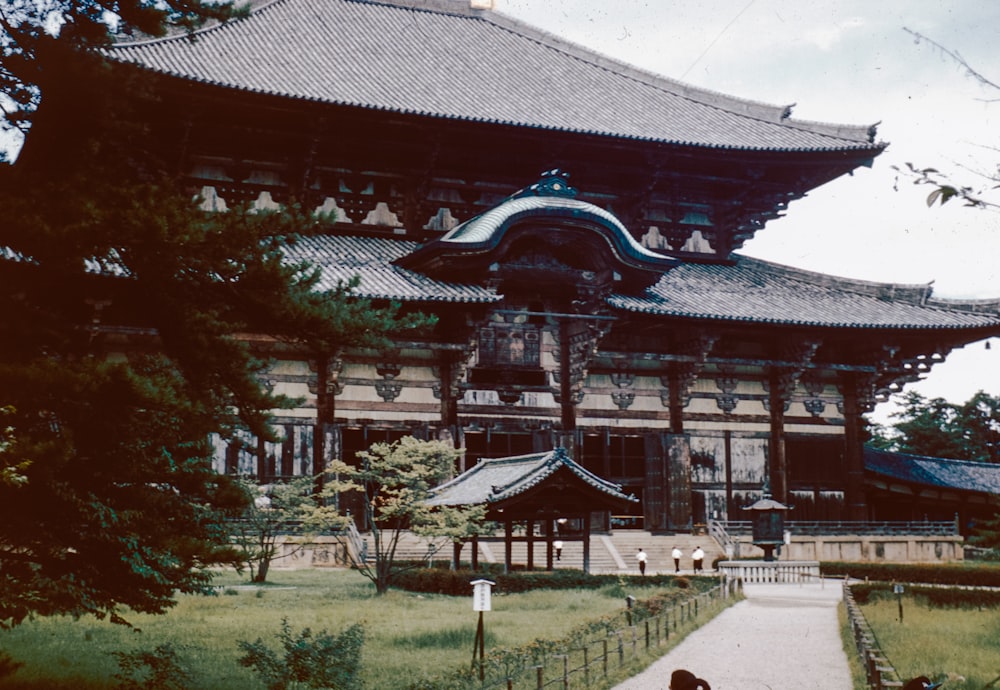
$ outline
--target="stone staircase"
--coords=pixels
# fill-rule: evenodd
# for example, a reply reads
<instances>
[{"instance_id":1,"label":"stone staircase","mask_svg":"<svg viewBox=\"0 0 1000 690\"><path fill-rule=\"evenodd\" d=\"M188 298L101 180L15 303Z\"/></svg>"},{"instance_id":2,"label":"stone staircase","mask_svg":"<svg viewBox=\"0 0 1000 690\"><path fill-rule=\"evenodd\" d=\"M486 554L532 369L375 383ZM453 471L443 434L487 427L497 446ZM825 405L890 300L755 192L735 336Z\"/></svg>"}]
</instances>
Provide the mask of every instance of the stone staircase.
<instances>
[{"instance_id":1,"label":"stone staircase","mask_svg":"<svg viewBox=\"0 0 1000 690\"><path fill-rule=\"evenodd\" d=\"M681 573L691 574L693 568L691 554L698 545L705 551L705 572L711 572L712 561L725 555L722 547L709 535L676 534L672 535L652 534L648 531L619 529L611 534L596 534L591 536L590 549L590 572L595 573L638 574L637 552L641 548L647 552L647 573L672 573L674 569L670 555L674 546L679 547L684 555L681 560ZM396 553L397 560L424 560L437 564L451 561L452 546L448 540L423 538L407 532L402 535ZM583 564L583 545L580 540L564 539L561 559L553 563L555 568L581 569ZM483 563L504 563L504 541L502 535L479 539L479 560ZM512 561L516 564L527 564L527 542L520 541L512 543ZM540 540L534 543L534 568L544 570L546 563L545 541ZM461 560L468 562L471 558L471 544L465 544L461 553ZM372 547L371 535L364 535L370 551Z\"/></svg>"}]
</instances>

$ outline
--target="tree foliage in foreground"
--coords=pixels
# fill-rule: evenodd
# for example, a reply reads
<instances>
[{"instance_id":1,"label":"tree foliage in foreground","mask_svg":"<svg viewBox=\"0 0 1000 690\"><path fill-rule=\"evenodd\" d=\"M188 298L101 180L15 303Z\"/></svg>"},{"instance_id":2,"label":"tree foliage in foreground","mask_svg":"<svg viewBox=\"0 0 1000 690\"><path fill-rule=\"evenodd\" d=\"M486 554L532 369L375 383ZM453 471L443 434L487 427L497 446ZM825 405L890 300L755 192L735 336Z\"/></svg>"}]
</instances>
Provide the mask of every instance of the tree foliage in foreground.
<instances>
[{"instance_id":1,"label":"tree foliage in foreground","mask_svg":"<svg viewBox=\"0 0 1000 690\"><path fill-rule=\"evenodd\" d=\"M317 508L312 520L326 528L342 524L349 518L338 507L338 497L344 492L361 492L364 511L363 520L369 531L374 549L367 554L367 560L356 562L355 567L376 586L377 593L382 594L389 590L395 574L420 565L398 562L396 556L401 536L407 529L421 536L440 537L443 544L470 537L482 529L485 513L485 506L453 507L430 507L425 504L431 490L453 476L455 463L461 452L445 441L422 441L409 436L392 443L376 443L367 451L358 454L358 465L336 462L327 469L323 492L324 505Z\"/></svg>"},{"instance_id":2,"label":"tree foliage in foreground","mask_svg":"<svg viewBox=\"0 0 1000 690\"><path fill-rule=\"evenodd\" d=\"M121 33L161 36L171 30L191 31L210 21L225 21L245 14L232 0L205 3L198 0L115 0L111 2L99 2L95 0L3 0L0 4L0 115L0 133L14 129L26 135L45 92L44 56L56 43L72 51L83 51L107 45L111 41L113 28Z\"/></svg>"},{"instance_id":3,"label":"tree foliage in foreground","mask_svg":"<svg viewBox=\"0 0 1000 690\"><path fill-rule=\"evenodd\" d=\"M963 404L953 404L941 398L928 399L918 393L911 391L902 396L901 409L890 416L895 420L888 429L875 427L873 445L882 449L923 456L984 462L1000 462L1000 398L980 391Z\"/></svg>"},{"instance_id":4,"label":"tree foliage in foreground","mask_svg":"<svg viewBox=\"0 0 1000 690\"><path fill-rule=\"evenodd\" d=\"M316 219L291 204L284 212L254 213L244 207L220 215L203 212L156 155L162 148L148 119L158 103L148 77L130 69L114 69L70 44L51 43L37 56L36 77L45 95L18 163L0 169L0 409L4 409L0 453L0 626L12 626L33 615L92 614L122 622L123 607L157 614L172 605L175 593L205 591L212 566L240 562L221 519L239 514L246 499L230 478L212 472L210 436L229 437L242 430L268 440L270 411L289 403L260 385L263 364L241 333L253 333L298 343L319 355L344 346L383 347L389 334L425 324L421 317L398 317L395 305L377 306L353 295L351 284L321 292L314 268L284 262L281 251L300 236L320 229Z\"/></svg>"}]
</instances>

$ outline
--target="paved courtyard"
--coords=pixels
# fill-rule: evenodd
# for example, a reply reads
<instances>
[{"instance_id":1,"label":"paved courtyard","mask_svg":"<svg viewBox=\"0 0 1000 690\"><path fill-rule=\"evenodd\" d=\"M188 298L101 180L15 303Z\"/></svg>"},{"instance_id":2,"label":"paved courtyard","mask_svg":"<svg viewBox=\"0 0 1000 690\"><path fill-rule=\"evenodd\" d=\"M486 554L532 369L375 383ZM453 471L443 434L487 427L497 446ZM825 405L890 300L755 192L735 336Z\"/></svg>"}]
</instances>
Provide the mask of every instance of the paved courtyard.
<instances>
[{"instance_id":1,"label":"paved courtyard","mask_svg":"<svg viewBox=\"0 0 1000 690\"><path fill-rule=\"evenodd\" d=\"M686 638L678 646L640 674L617 686L614 690L668 690L670 673L677 668L686 668L707 681L714 690L851 690L852 683L846 655L842 647L836 609L842 595L841 581L831 581L813 584L770 584L746 585L744 589L747 599L729 608Z\"/></svg>"}]
</instances>

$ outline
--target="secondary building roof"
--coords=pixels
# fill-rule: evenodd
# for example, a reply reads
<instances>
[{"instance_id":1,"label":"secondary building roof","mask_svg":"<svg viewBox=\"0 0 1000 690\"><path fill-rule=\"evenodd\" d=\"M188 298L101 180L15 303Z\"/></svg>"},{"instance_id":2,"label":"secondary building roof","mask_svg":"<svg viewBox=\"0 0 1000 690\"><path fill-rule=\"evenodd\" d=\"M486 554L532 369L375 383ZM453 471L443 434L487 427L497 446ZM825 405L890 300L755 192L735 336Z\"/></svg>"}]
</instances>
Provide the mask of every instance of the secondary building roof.
<instances>
[{"instance_id":1,"label":"secondary building roof","mask_svg":"<svg viewBox=\"0 0 1000 690\"><path fill-rule=\"evenodd\" d=\"M866 447L864 451L865 469L878 475L902 482L939 488L944 488L977 493L986 493L1000 496L1000 464L938 458L884 451Z\"/></svg>"},{"instance_id":2,"label":"secondary building roof","mask_svg":"<svg viewBox=\"0 0 1000 690\"><path fill-rule=\"evenodd\" d=\"M615 504L637 503L639 499L622 493L620 485L609 482L590 472L569 458L564 448L557 448L551 451L498 459L485 459L459 476L435 489L428 501L428 505L449 506L474 505L500 506L517 503L547 486L565 495L582 493L592 495L597 501Z\"/></svg>"},{"instance_id":3,"label":"secondary building roof","mask_svg":"<svg viewBox=\"0 0 1000 690\"><path fill-rule=\"evenodd\" d=\"M191 38L185 34L154 40L122 42L106 51L112 58L184 79L242 91L383 111L726 149L789 151L879 151L884 146L873 143L874 127L823 124L790 119L790 107L761 104L697 88L618 62L495 12L470 9L468 0L274 0L258 6L249 17L204 29Z\"/></svg>"}]
</instances>

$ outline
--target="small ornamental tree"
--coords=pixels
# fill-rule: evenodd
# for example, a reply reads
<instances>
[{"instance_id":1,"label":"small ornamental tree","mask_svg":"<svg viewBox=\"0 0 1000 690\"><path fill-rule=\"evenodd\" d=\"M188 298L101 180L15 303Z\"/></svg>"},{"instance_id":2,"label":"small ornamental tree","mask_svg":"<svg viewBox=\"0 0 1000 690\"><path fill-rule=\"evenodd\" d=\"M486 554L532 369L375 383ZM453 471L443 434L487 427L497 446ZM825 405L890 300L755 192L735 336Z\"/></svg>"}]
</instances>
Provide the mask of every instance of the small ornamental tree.
<instances>
[{"instance_id":1,"label":"small ornamental tree","mask_svg":"<svg viewBox=\"0 0 1000 690\"><path fill-rule=\"evenodd\" d=\"M328 468L323 493L325 504L315 510L313 521L329 526L346 519L337 506L337 498L342 492L355 491L363 493L364 519L372 538L373 550L365 561L358 560L354 565L361 573L375 584L377 593L382 594L388 590L396 573L416 566L396 562L397 549L402 533L408 530L422 536L438 537L448 543L474 534L484 524L485 506L455 507L429 507L426 503L430 490L453 476L456 460L462 451L443 441L423 441L410 437L404 437L393 443L376 443L367 451L358 454L358 466L337 461Z\"/></svg>"},{"instance_id":2,"label":"small ornamental tree","mask_svg":"<svg viewBox=\"0 0 1000 690\"><path fill-rule=\"evenodd\" d=\"M272 484L261 484L249 478L242 478L238 481L248 497L248 504L241 517L234 522L234 538L242 551L253 583L262 583L266 581L270 566L276 560L294 555L302 548L302 544L279 555L279 538L304 537L303 523L314 505L312 476L303 476L287 482Z\"/></svg>"}]
</instances>

